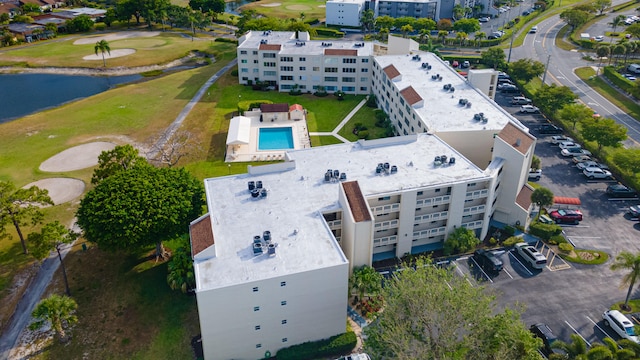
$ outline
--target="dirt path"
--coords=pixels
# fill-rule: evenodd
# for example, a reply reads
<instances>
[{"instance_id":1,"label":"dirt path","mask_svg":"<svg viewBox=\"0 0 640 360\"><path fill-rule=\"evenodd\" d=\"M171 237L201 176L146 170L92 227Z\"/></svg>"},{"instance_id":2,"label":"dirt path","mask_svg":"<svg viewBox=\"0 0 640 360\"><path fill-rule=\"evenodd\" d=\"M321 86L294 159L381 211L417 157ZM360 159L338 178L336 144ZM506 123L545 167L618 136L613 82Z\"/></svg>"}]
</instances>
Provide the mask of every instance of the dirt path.
<instances>
[{"instance_id":1,"label":"dirt path","mask_svg":"<svg viewBox=\"0 0 640 360\"><path fill-rule=\"evenodd\" d=\"M43 294L58 268L60 264L56 256L52 255L44 261L37 274L18 304L8 326L0 338L0 360L8 359L14 349L19 346L18 341L21 333L29 323L31 319L31 312ZM185 118L207 90L218 78L238 63L236 58L217 72L208 80L203 85L177 117L165 131L158 144L160 145L167 141L171 136L180 126ZM62 249L62 255L64 258L73 244ZM64 70L57 67L58 71Z\"/></svg>"}]
</instances>

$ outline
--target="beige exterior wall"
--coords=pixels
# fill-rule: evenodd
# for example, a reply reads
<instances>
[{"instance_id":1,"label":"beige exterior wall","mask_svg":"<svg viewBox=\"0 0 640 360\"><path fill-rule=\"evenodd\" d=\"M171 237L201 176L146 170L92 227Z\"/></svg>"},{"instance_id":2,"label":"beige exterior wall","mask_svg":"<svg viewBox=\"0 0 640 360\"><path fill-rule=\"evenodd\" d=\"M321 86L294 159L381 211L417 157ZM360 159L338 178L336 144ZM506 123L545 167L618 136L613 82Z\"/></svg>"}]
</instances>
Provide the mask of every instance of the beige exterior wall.
<instances>
[{"instance_id":1,"label":"beige exterior wall","mask_svg":"<svg viewBox=\"0 0 640 360\"><path fill-rule=\"evenodd\" d=\"M341 247L350 264L351 269L364 265L371 265L373 253L373 221L365 221L356 223L352 214L343 188L339 186L339 203L343 210L342 217L342 226ZM370 218L374 218L372 214Z\"/></svg>"},{"instance_id":2,"label":"beige exterior wall","mask_svg":"<svg viewBox=\"0 0 640 360\"><path fill-rule=\"evenodd\" d=\"M346 331L346 317L349 268L346 264L278 277L262 281L246 283L197 293L198 307L205 359L210 360L224 360L233 359L252 360L264 358L267 350L274 356L279 349L308 341L324 339ZM257 306L260 310L254 311Z\"/></svg>"},{"instance_id":3,"label":"beige exterior wall","mask_svg":"<svg viewBox=\"0 0 640 360\"><path fill-rule=\"evenodd\" d=\"M469 82L473 86L493 100L497 91L497 87L498 71L491 69L484 69L480 70L469 70L467 78Z\"/></svg>"},{"instance_id":4,"label":"beige exterior wall","mask_svg":"<svg viewBox=\"0 0 640 360\"><path fill-rule=\"evenodd\" d=\"M498 130L486 130L484 131L466 131L438 132L436 135L442 139L481 169L485 169L492 159L491 149L494 142L494 135L500 131Z\"/></svg>"}]
</instances>

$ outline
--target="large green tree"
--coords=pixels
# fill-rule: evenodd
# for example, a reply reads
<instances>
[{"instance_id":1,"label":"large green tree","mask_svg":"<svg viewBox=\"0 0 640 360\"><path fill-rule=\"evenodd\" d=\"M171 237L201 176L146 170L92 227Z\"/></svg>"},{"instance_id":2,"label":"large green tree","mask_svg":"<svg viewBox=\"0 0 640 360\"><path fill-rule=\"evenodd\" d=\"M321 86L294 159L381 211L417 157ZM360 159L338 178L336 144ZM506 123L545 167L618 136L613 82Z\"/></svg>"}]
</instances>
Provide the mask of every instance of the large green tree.
<instances>
[{"instance_id":1,"label":"large green tree","mask_svg":"<svg viewBox=\"0 0 640 360\"><path fill-rule=\"evenodd\" d=\"M445 255L448 255L468 252L474 249L480 242L473 231L464 227L458 227L448 236L444 243L444 251Z\"/></svg>"},{"instance_id":2,"label":"large green tree","mask_svg":"<svg viewBox=\"0 0 640 360\"><path fill-rule=\"evenodd\" d=\"M86 32L94 28L95 23L92 18L87 15L82 14L70 20L66 20L66 28L69 33L82 32Z\"/></svg>"},{"instance_id":3,"label":"large green tree","mask_svg":"<svg viewBox=\"0 0 640 360\"><path fill-rule=\"evenodd\" d=\"M535 77L539 76L544 73L545 66L542 62L535 60L530 59L520 59L509 64L509 71L512 76L517 79L526 82L528 82Z\"/></svg>"},{"instance_id":4,"label":"large green tree","mask_svg":"<svg viewBox=\"0 0 640 360\"><path fill-rule=\"evenodd\" d=\"M622 125L615 122L615 120L607 118L595 118L591 117L583 121L581 133L586 140L591 141L595 141L598 145L598 149L601 150L603 146L617 147L620 146L620 142L627 138L627 128Z\"/></svg>"},{"instance_id":5,"label":"large green tree","mask_svg":"<svg viewBox=\"0 0 640 360\"><path fill-rule=\"evenodd\" d=\"M364 266L354 268L353 272L349 279L349 283L350 293L355 293L357 296L357 301L363 301L365 297L374 297L380 294L382 290L382 284L383 276L374 269L372 266Z\"/></svg>"},{"instance_id":6,"label":"large green tree","mask_svg":"<svg viewBox=\"0 0 640 360\"><path fill-rule=\"evenodd\" d=\"M472 18L466 18L456 21L453 25L453 29L460 32L464 32L470 34L480 30L481 29L480 24L478 19Z\"/></svg>"},{"instance_id":7,"label":"large green tree","mask_svg":"<svg viewBox=\"0 0 640 360\"><path fill-rule=\"evenodd\" d=\"M537 349L542 344L523 325L518 312L511 310L496 310L494 296L489 295L482 286L474 287L465 278L455 275L450 269L437 267L425 260L418 259L415 268L406 264L404 271L397 272L393 278L386 282L383 291L385 305L377 320L365 328L365 351L375 359L482 359L512 359L527 360L540 359Z\"/></svg>"},{"instance_id":8,"label":"large green tree","mask_svg":"<svg viewBox=\"0 0 640 360\"><path fill-rule=\"evenodd\" d=\"M373 30L375 29L375 22L376 24L374 11L372 9L368 9L364 11L363 11L362 15L360 19L360 23L365 33L368 34Z\"/></svg>"},{"instance_id":9,"label":"large green tree","mask_svg":"<svg viewBox=\"0 0 640 360\"><path fill-rule=\"evenodd\" d=\"M560 14L560 18L566 22L570 26L574 29L584 24L589 20L590 16L588 12L581 10L576 10L572 8L568 8Z\"/></svg>"},{"instance_id":10,"label":"large green tree","mask_svg":"<svg viewBox=\"0 0 640 360\"><path fill-rule=\"evenodd\" d=\"M566 105L574 102L577 96L571 89L566 86L557 86L556 84L548 85L544 84L534 95L534 100L544 112L550 114L554 113Z\"/></svg>"},{"instance_id":11,"label":"large green tree","mask_svg":"<svg viewBox=\"0 0 640 360\"><path fill-rule=\"evenodd\" d=\"M95 185L110 176L115 174L132 168L138 164L147 164L146 159L139 155L139 151L129 144L124 145L117 145L114 149L102 152L98 158L98 164L93 173L91 183Z\"/></svg>"},{"instance_id":12,"label":"large green tree","mask_svg":"<svg viewBox=\"0 0 640 360\"><path fill-rule=\"evenodd\" d=\"M481 53L481 61L485 64L495 69L502 69L506 64L506 60L505 62L506 56L504 50L498 47L492 47Z\"/></svg>"},{"instance_id":13,"label":"large green tree","mask_svg":"<svg viewBox=\"0 0 640 360\"><path fill-rule=\"evenodd\" d=\"M554 194L547 188L543 187L539 187L533 191L531 195L531 201L538 206L538 209L548 206L552 205L554 202Z\"/></svg>"},{"instance_id":14,"label":"large green tree","mask_svg":"<svg viewBox=\"0 0 640 360\"><path fill-rule=\"evenodd\" d=\"M114 174L103 180L83 198L77 212L78 224L83 231L86 239L97 244L101 248L112 251L119 250L135 249L156 244L156 256L163 257L162 241L184 234L188 229L189 223L200 215L204 201L204 193L202 183L182 168L156 168L149 165L142 165Z\"/></svg>"},{"instance_id":15,"label":"large green tree","mask_svg":"<svg viewBox=\"0 0 640 360\"><path fill-rule=\"evenodd\" d=\"M572 128L575 129L576 123L580 122L587 119L591 118L593 114L593 110L581 103L572 103L564 106L558 111L558 116L561 120L569 122L572 124Z\"/></svg>"},{"instance_id":16,"label":"large green tree","mask_svg":"<svg viewBox=\"0 0 640 360\"><path fill-rule=\"evenodd\" d=\"M599 11L600 15L601 15L612 5L612 1L610 0L594 0L593 4L595 8Z\"/></svg>"},{"instance_id":17,"label":"large green tree","mask_svg":"<svg viewBox=\"0 0 640 360\"><path fill-rule=\"evenodd\" d=\"M172 257L168 264L168 269L167 282L172 290L176 290L180 289L183 293L195 288L195 273L191 256L191 249L188 240L184 239L178 248L173 251Z\"/></svg>"},{"instance_id":18,"label":"large green tree","mask_svg":"<svg viewBox=\"0 0 640 360\"><path fill-rule=\"evenodd\" d=\"M47 189L41 189L36 186L32 186L28 188L16 189L14 184L10 182L0 181L0 238L10 237L6 229L7 224L11 224L14 226L22 245L24 254L28 254L25 238L20 227L30 224L35 225L42 222L43 216L41 209L42 206L53 205L53 202L49 196Z\"/></svg>"},{"instance_id":19,"label":"large green tree","mask_svg":"<svg viewBox=\"0 0 640 360\"><path fill-rule=\"evenodd\" d=\"M193 9L198 9L203 12L207 13L207 12L211 11L217 14L223 13L225 9L225 0L189 0L189 6Z\"/></svg>"},{"instance_id":20,"label":"large green tree","mask_svg":"<svg viewBox=\"0 0 640 360\"><path fill-rule=\"evenodd\" d=\"M618 149L613 156L615 163L622 169L626 170L630 174L636 174L640 173L640 149Z\"/></svg>"},{"instance_id":21,"label":"large green tree","mask_svg":"<svg viewBox=\"0 0 640 360\"><path fill-rule=\"evenodd\" d=\"M65 327L77 322L77 318L74 314L78 304L71 297L56 295L54 294L47 298L40 301L32 313L32 317L36 320L29 326L30 329L35 330L48 323L50 323L55 332L58 336L61 342L66 342L68 339L66 335Z\"/></svg>"},{"instance_id":22,"label":"large green tree","mask_svg":"<svg viewBox=\"0 0 640 360\"><path fill-rule=\"evenodd\" d=\"M637 22L627 27L625 31L630 34L635 38L640 38L640 22Z\"/></svg>"},{"instance_id":23,"label":"large green tree","mask_svg":"<svg viewBox=\"0 0 640 360\"><path fill-rule=\"evenodd\" d=\"M28 235L28 240L32 249L31 254L38 260L42 260L49 256L50 252L54 249L57 253L61 267L67 295L71 295L67 277L66 271L60 250L62 245L72 243L79 235L66 227L57 221L45 224L39 232L33 232Z\"/></svg>"},{"instance_id":24,"label":"large green tree","mask_svg":"<svg viewBox=\"0 0 640 360\"><path fill-rule=\"evenodd\" d=\"M640 273L640 254L634 254L627 251L623 251L617 255L614 262L610 267L613 271L622 270L627 272L623 277L621 283L621 287L628 286L628 290L625 299L624 306L628 308L628 304L634 287Z\"/></svg>"}]
</instances>

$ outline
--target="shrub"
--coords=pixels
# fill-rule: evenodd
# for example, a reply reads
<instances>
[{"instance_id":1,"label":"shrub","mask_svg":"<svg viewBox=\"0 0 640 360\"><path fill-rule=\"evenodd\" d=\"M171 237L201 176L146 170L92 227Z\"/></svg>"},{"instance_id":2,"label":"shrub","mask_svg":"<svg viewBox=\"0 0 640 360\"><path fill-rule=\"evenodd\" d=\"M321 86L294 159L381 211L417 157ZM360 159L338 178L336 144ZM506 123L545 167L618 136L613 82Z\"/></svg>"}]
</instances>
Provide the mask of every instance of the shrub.
<instances>
[{"instance_id":1,"label":"shrub","mask_svg":"<svg viewBox=\"0 0 640 360\"><path fill-rule=\"evenodd\" d=\"M517 236L512 236L503 241L503 245L507 247L509 247L513 246L518 243L524 242L524 241L521 237Z\"/></svg>"},{"instance_id":2,"label":"shrub","mask_svg":"<svg viewBox=\"0 0 640 360\"><path fill-rule=\"evenodd\" d=\"M556 245L564 243L567 243L567 241L563 235L561 234L557 234L552 236L551 237L548 241L551 245Z\"/></svg>"},{"instance_id":3,"label":"shrub","mask_svg":"<svg viewBox=\"0 0 640 360\"><path fill-rule=\"evenodd\" d=\"M239 70L235 69L231 71L231 75L234 77L237 77L238 75L238 71Z\"/></svg>"},{"instance_id":4,"label":"shrub","mask_svg":"<svg viewBox=\"0 0 640 360\"><path fill-rule=\"evenodd\" d=\"M354 332L350 331L343 334L334 336L328 339L312 342L307 342L282 349L277 352L276 357L279 360L301 360L322 357L333 357L344 353L351 352L356 345L357 341L357 338Z\"/></svg>"},{"instance_id":5,"label":"shrub","mask_svg":"<svg viewBox=\"0 0 640 360\"><path fill-rule=\"evenodd\" d=\"M514 227L506 225L504 229L505 234L509 236L513 236L515 234L515 230L516 230Z\"/></svg>"},{"instance_id":6,"label":"shrub","mask_svg":"<svg viewBox=\"0 0 640 360\"><path fill-rule=\"evenodd\" d=\"M369 132L365 130L361 131L359 131L357 135L359 139L365 139L365 140L369 138Z\"/></svg>"},{"instance_id":7,"label":"shrub","mask_svg":"<svg viewBox=\"0 0 640 360\"><path fill-rule=\"evenodd\" d=\"M558 247L560 251L565 253L569 253L574 250L574 247L570 244L565 242L558 245Z\"/></svg>"},{"instance_id":8,"label":"shrub","mask_svg":"<svg viewBox=\"0 0 640 360\"><path fill-rule=\"evenodd\" d=\"M463 227L459 227L454 230L447 238L444 243L444 248L443 250L445 255L448 255L468 252L474 249L481 241L476 237L474 232L471 230Z\"/></svg>"},{"instance_id":9,"label":"shrub","mask_svg":"<svg viewBox=\"0 0 640 360\"><path fill-rule=\"evenodd\" d=\"M499 240L497 240L493 237L492 236L489 240L489 244L493 246L493 245L497 245L498 241Z\"/></svg>"},{"instance_id":10,"label":"shrub","mask_svg":"<svg viewBox=\"0 0 640 360\"><path fill-rule=\"evenodd\" d=\"M376 98L374 94L370 94L367 100L366 104L368 107L375 108L377 107L377 102Z\"/></svg>"},{"instance_id":11,"label":"shrub","mask_svg":"<svg viewBox=\"0 0 640 360\"><path fill-rule=\"evenodd\" d=\"M562 228L555 224L544 224L539 222L535 222L530 225L529 230L530 234L541 238L544 240L548 240L554 235L560 234L562 232Z\"/></svg>"},{"instance_id":12,"label":"shrub","mask_svg":"<svg viewBox=\"0 0 640 360\"><path fill-rule=\"evenodd\" d=\"M213 41L218 42L222 42L229 43L238 44L238 40L225 38L217 38Z\"/></svg>"},{"instance_id":13,"label":"shrub","mask_svg":"<svg viewBox=\"0 0 640 360\"><path fill-rule=\"evenodd\" d=\"M316 34L319 36L330 36L338 38L342 37L346 34L345 33L338 30L327 28L316 28Z\"/></svg>"}]
</instances>

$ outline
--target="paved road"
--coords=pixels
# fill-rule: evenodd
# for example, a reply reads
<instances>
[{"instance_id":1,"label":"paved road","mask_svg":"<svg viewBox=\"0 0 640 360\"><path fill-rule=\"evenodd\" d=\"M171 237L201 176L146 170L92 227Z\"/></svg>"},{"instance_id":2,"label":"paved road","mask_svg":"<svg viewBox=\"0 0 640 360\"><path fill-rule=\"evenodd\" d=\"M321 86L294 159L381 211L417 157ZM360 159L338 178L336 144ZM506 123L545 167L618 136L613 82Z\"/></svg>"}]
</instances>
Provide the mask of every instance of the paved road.
<instances>
[{"instance_id":1,"label":"paved road","mask_svg":"<svg viewBox=\"0 0 640 360\"><path fill-rule=\"evenodd\" d=\"M640 146L640 123L611 103L586 84L573 73L576 68L588 66L597 66L597 63L589 62L580 58L584 55L576 51L566 51L555 47L555 39L558 32L565 24L557 15L538 23L538 33L527 35L523 45L513 49L512 59L531 58L545 63L549 62L547 77L545 82L549 84L554 83L567 86L578 95L580 100L603 116L614 119L619 123L627 127L630 140L625 145L632 146ZM595 32L605 31L605 26L617 13L608 15L599 24L593 26ZM617 1L613 4L621 2Z\"/></svg>"}]
</instances>

